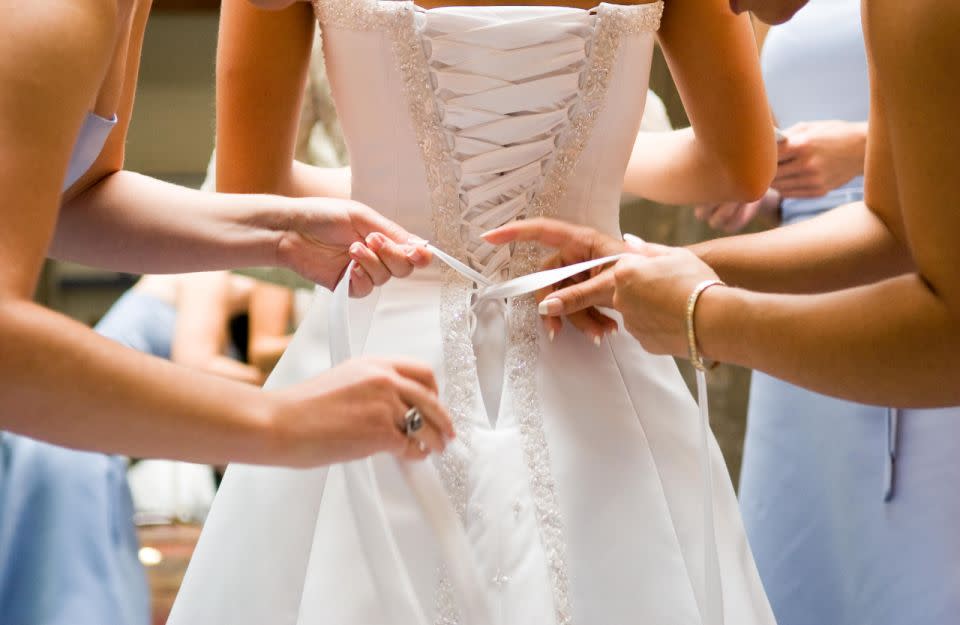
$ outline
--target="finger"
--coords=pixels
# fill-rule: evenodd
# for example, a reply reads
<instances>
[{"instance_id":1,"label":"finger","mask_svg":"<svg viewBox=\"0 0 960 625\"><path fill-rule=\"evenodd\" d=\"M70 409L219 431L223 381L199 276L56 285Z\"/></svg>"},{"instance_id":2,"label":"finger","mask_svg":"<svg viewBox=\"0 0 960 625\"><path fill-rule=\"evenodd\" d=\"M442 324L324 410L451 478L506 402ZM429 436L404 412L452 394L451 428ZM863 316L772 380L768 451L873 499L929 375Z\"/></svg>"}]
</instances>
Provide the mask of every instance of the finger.
<instances>
[{"instance_id":1,"label":"finger","mask_svg":"<svg viewBox=\"0 0 960 625\"><path fill-rule=\"evenodd\" d=\"M390 277L390 273L374 252L365 245L356 241L350 246L349 250L351 258L361 265L374 284L378 286L385 283Z\"/></svg>"},{"instance_id":2,"label":"finger","mask_svg":"<svg viewBox=\"0 0 960 625\"><path fill-rule=\"evenodd\" d=\"M442 453L445 449L447 444L445 434L441 431L429 424L426 424L417 431L411 434L411 438L414 438L422 442L425 447L432 452L437 453Z\"/></svg>"},{"instance_id":3,"label":"finger","mask_svg":"<svg viewBox=\"0 0 960 625\"><path fill-rule=\"evenodd\" d=\"M399 374L404 377L415 381L426 388L435 395L439 392L435 376L431 368L417 361L401 359L390 359L386 364Z\"/></svg>"},{"instance_id":4,"label":"finger","mask_svg":"<svg viewBox=\"0 0 960 625\"><path fill-rule=\"evenodd\" d=\"M554 254L543 263L542 270L549 270L561 267L562 265L561 259L559 254ZM551 285L537 290L534 294L537 303L550 296L554 292L556 291L556 285Z\"/></svg>"},{"instance_id":5,"label":"finger","mask_svg":"<svg viewBox=\"0 0 960 625\"><path fill-rule=\"evenodd\" d=\"M695 218L700 221L704 221L710 216L717 205L715 203L710 205L699 205L695 207L694 212Z\"/></svg>"},{"instance_id":6,"label":"finger","mask_svg":"<svg viewBox=\"0 0 960 625\"><path fill-rule=\"evenodd\" d=\"M813 173L811 169L805 161L797 159L778 165L774 179L774 182L786 180L798 176L808 176Z\"/></svg>"},{"instance_id":7,"label":"finger","mask_svg":"<svg viewBox=\"0 0 960 625\"><path fill-rule=\"evenodd\" d=\"M514 241L535 241L551 247L561 247L591 231L583 227L556 220L544 218L534 218L515 221L483 234L482 237L490 243L500 245Z\"/></svg>"},{"instance_id":8,"label":"finger","mask_svg":"<svg viewBox=\"0 0 960 625\"><path fill-rule=\"evenodd\" d=\"M561 289L553 293L539 304L538 310L541 315L551 316L568 315L591 306L610 306L614 289L612 273L607 271L593 278Z\"/></svg>"},{"instance_id":9,"label":"finger","mask_svg":"<svg viewBox=\"0 0 960 625\"><path fill-rule=\"evenodd\" d=\"M778 190L782 196L788 198L813 198L820 197L825 194L822 188L814 187L800 185L790 185Z\"/></svg>"},{"instance_id":10,"label":"finger","mask_svg":"<svg viewBox=\"0 0 960 625\"><path fill-rule=\"evenodd\" d=\"M400 455L401 458L408 461L421 461L428 457L431 451L429 447L424 444L417 438L409 437L407 442Z\"/></svg>"},{"instance_id":11,"label":"finger","mask_svg":"<svg viewBox=\"0 0 960 625\"><path fill-rule=\"evenodd\" d=\"M372 291L374 285L366 271L359 264L355 264L350 277L350 295L353 297L364 297Z\"/></svg>"},{"instance_id":12,"label":"finger","mask_svg":"<svg viewBox=\"0 0 960 625\"><path fill-rule=\"evenodd\" d=\"M546 317L542 317L544 325L549 341L553 342L562 328L563 322L561 317L554 317L548 316Z\"/></svg>"},{"instance_id":13,"label":"finger","mask_svg":"<svg viewBox=\"0 0 960 625\"><path fill-rule=\"evenodd\" d=\"M369 206L353 201L351 209L352 220L357 231L364 237L374 232L382 233L387 237L397 243L404 244L413 236L397 223L385 217Z\"/></svg>"},{"instance_id":14,"label":"finger","mask_svg":"<svg viewBox=\"0 0 960 625\"><path fill-rule=\"evenodd\" d=\"M651 258L671 254L676 249L669 246L647 242L631 235L630 239L625 238L628 244L628 250L632 255ZM631 255L627 255L620 260L627 259Z\"/></svg>"},{"instance_id":15,"label":"finger","mask_svg":"<svg viewBox=\"0 0 960 625\"><path fill-rule=\"evenodd\" d=\"M619 331L619 325L617 321L602 312L598 308L593 308L588 310L595 323L601 327L604 335L613 334Z\"/></svg>"},{"instance_id":16,"label":"finger","mask_svg":"<svg viewBox=\"0 0 960 625\"><path fill-rule=\"evenodd\" d=\"M417 239L413 239L405 246L405 253L408 259L415 267L422 268L427 266L433 261L433 254L423 244L423 242Z\"/></svg>"},{"instance_id":17,"label":"finger","mask_svg":"<svg viewBox=\"0 0 960 625\"><path fill-rule=\"evenodd\" d=\"M406 277L413 271L414 267L410 259L407 255L408 249L388 239L382 233L372 233L366 237L366 244L378 257L393 277Z\"/></svg>"},{"instance_id":18,"label":"finger","mask_svg":"<svg viewBox=\"0 0 960 625\"><path fill-rule=\"evenodd\" d=\"M720 229L735 217L742 207L742 204L734 202L723 203L713 214L708 221L710 227L716 229Z\"/></svg>"},{"instance_id":19,"label":"finger","mask_svg":"<svg viewBox=\"0 0 960 625\"><path fill-rule=\"evenodd\" d=\"M603 320L607 318L594 308L588 308L566 316L567 321L578 330L584 334L598 347L601 343L602 339L607 333L611 331L611 326Z\"/></svg>"},{"instance_id":20,"label":"finger","mask_svg":"<svg viewBox=\"0 0 960 625\"><path fill-rule=\"evenodd\" d=\"M756 217L762 201L756 201L745 204L742 210L724 225L723 230L728 233L733 233L741 230Z\"/></svg>"},{"instance_id":21,"label":"finger","mask_svg":"<svg viewBox=\"0 0 960 625\"><path fill-rule=\"evenodd\" d=\"M418 408L424 420L423 429L432 428L440 439L445 436L453 438L454 430L451 417L440 404L436 395L430 392L423 386L407 378L400 377L397 381L397 387L400 398L406 405Z\"/></svg>"}]
</instances>

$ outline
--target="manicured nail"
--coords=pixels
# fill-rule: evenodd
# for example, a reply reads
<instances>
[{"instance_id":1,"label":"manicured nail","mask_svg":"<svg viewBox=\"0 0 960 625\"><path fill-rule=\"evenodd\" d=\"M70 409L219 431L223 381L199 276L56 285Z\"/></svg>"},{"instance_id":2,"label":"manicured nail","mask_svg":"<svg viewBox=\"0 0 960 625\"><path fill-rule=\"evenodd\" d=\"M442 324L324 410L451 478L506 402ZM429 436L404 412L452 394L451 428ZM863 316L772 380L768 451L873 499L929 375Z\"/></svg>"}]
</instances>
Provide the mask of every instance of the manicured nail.
<instances>
[{"instance_id":1,"label":"manicured nail","mask_svg":"<svg viewBox=\"0 0 960 625\"><path fill-rule=\"evenodd\" d=\"M644 242L641 238L629 233L623 235L624 241L631 245L640 246L644 244Z\"/></svg>"},{"instance_id":2,"label":"manicured nail","mask_svg":"<svg viewBox=\"0 0 960 625\"><path fill-rule=\"evenodd\" d=\"M383 246L385 241L383 237L380 233L370 233L366 238L366 242L367 246L371 248L375 252L379 251Z\"/></svg>"},{"instance_id":3,"label":"manicured nail","mask_svg":"<svg viewBox=\"0 0 960 625\"><path fill-rule=\"evenodd\" d=\"M561 314L563 309L563 305L562 301L556 298L548 298L540 302L538 309L539 314L547 316L556 316Z\"/></svg>"},{"instance_id":4,"label":"manicured nail","mask_svg":"<svg viewBox=\"0 0 960 625\"><path fill-rule=\"evenodd\" d=\"M554 328L550 328L548 332L548 338L551 343L553 342L555 338L556 332Z\"/></svg>"},{"instance_id":5,"label":"manicured nail","mask_svg":"<svg viewBox=\"0 0 960 625\"><path fill-rule=\"evenodd\" d=\"M601 345L601 335L597 334L598 335L594 335L593 340L594 345L598 347L602 346Z\"/></svg>"}]
</instances>

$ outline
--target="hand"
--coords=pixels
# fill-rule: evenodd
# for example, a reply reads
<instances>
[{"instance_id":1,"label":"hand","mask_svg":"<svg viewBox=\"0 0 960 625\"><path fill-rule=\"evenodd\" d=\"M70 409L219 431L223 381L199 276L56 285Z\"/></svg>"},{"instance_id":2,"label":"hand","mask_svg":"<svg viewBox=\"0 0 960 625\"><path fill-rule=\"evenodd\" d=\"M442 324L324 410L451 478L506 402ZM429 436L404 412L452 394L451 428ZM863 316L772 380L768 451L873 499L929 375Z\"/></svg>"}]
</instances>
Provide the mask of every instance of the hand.
<instances>
[{"instance_id":1,"label":"hand","mask_svg":"<svg viewBox=\"0 0 960 625\"><path fill-rule=\"evenodd\" d=\"M617 322L597 310L597 306L610 306L614 289L612 272L598 268L591 271L589 276L585 273L536 293L536 299L544 309L552 307L558 312L545 316L544 321L551 341L562 327L561 315L565 315L573 326L593 338L598 344L601 337L618 329ZM590 228L544 218L535 218L513 222L484 234L484 238L490 243L501 245L515 241L534 241L557 250L545 263L544 269L555 268L623 252L627 246L623 241L604 235Z\"/></svg>"},{"instance_id":2,"label":"hand","mask_svg":"<svg viewBox=\"0 0 960 625\"><path fill-rule=\"evenodd\" d=\"M451 419L438 400L436 383L432 371L424 365L396 359L361 358L348 361L306 382L290 388L270 392L276 402L271 421L279 444L275 456L277 464L306 467L355 460L380 452L387 452L408 460L419 460L434 452L443 452L447 441L455 436ZM424 419L423 427L410 438L404 432L404 416L410 407L418 407Z\"/></svg>"},{"instance_id":3,"label":"hand","mask_svg":"<svg viewBox=\"0 0 960 625\"><path fill-rule=\"evenodd\" d=\"M410 233L364 204L348 200L325 198L309 200L304 210L295 215L285 232L278 247L279 260L281 264L330 289L334 288L351 260L357 261L351 281L350 292L353 297L364 297L376 286L383 284L391 277L406 277L416 267L425 267L433 257Z\"/></svg>"},{"instance_id":4,"label":"hand","mask_svg":"<svg viewBox=\"0 0 960 625\"><path fill-rule=\"evenodd\" d=\"M805 198L818 197L838 187L864 172L865 151L867 126L865 122L825 121L799 123L785 130L786 139L778 144L778 166L776 175L771 185L785 197Z\"/></svg>"},{"instance_id":5,"label":"hand","mask_svg":"<svg viewBox=\"0 0 960 625\"><path fill-rule=\"evenodd\" d=\"M777 225L780 219L780 211L781 197L779 192L774 189L769 189L760 200L749 202L723 202L718 204L697 206L695 212L696 218L707 223L711 228L729 233L738 232L755 219L759 219L773 226Z\"/></svg>"},{"instance_id":6,"label":"hand","mask_svg":"<svg viewBox=\"0 0 960 625\"><path fill-rule=\"evenodd\" d=\"M613 268L615 287L612 306L623 315L625 327L649 353L682 356L688 355L688 345L685 330L686 305L688 297L701 281L718 278L713 270L689 250L641 242L635 239L629 241L631 254L623 256Z\"/></svg>"}]
</instances>

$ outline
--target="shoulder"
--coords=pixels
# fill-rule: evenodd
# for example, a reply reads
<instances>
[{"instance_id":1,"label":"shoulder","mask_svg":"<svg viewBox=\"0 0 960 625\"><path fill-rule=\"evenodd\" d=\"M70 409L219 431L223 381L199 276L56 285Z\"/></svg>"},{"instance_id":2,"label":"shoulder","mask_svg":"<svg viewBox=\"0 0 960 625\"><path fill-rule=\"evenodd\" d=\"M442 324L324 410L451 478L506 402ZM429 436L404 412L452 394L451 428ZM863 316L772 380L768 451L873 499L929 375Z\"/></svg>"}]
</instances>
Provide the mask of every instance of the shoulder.
<instances>
[{"instance_id":1,"label":"shoulder","mask_svg":"<svg viewBox=\"0 0 960 625\"><path fill-rule=\"evenodd\" d=\"M37 0L18 4L15 11L6 11L0 23L0 35L8 51L2 56L10 64L0 61L0 65L15 71L23 78L40 77L29 75L30 71L74 72L87 70L99 73L105 60L109 58L114 48L118 25L118 10L116 0Z\"/></svg>"}]
</instances>

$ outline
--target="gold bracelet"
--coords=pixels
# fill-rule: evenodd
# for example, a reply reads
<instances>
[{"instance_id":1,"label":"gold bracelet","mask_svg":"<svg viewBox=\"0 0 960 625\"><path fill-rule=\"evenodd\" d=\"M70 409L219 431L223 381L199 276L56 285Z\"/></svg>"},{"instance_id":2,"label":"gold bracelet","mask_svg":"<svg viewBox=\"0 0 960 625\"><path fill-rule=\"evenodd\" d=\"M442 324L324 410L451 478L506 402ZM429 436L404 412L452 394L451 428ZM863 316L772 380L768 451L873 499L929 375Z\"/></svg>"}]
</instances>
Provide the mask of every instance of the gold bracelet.
<instances>
[{"instance_id":1,"label":"gold bracelet","mask_svg":"<svg viewBox=\"0 0 960 625\"><path fill-rule=\"evenodd\" d=\"M698 283L687 299L685 322L685 326L688 342L689 358L694 367L701 371L706 371L715 367L717 363L715 362L709 365L705 364L698 348L695 329L694 316L697 302L701 294L710 287L718 285L725 286L725 283L717 279L711 279Z\"/></svg>"}]
</instances>

